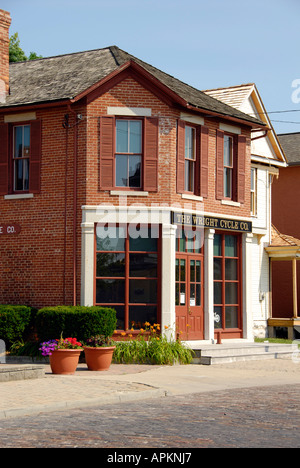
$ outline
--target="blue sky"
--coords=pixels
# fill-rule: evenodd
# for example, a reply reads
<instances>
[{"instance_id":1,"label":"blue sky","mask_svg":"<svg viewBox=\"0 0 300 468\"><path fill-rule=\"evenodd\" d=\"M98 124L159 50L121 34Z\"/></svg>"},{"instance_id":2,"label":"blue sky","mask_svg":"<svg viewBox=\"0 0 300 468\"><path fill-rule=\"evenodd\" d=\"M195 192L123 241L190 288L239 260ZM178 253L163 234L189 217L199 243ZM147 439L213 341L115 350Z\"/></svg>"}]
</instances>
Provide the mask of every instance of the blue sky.
<instances>
[{"instance_id":1,"label":"blue sky","mask_svg":"<svg viewBox=\"0 0 300 468\"><path fill-rule=\"evenodd\" d=\"M300 41L300 0L179 0L0 0L0 8L10 12L12 19L10 35L18 31L21 46L27 55L31 50L45 57L105 47L115 45L191 85L201 90L255 82L277 133L300 132L300 63L299 59ZM294 111L278 113L273 111Z\"/></svg>"}]
</instances>

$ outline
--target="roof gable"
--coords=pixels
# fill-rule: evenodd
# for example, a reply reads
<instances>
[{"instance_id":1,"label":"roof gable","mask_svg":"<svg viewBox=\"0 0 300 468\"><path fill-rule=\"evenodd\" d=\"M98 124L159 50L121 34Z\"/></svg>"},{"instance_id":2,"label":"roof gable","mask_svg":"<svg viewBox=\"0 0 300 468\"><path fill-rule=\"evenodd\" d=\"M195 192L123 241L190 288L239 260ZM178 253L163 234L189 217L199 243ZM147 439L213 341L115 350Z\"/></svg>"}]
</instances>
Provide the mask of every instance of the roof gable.
<instances>
[{"instance_id":1,"label":"roof gable","mask_svg":"<svg viewBox=\"0 0 300 468\"><path fill-rule=\"evenodd\" d=\"M274 130L256 86L254 83L241 85L227 88L222 88L210 90L205 90L204 92L213 97L229 105L236 107L241 111L260 119L264 122L269 131L263 138L259 138L264 135L264 131L253 135L251 143L251 151L252 155L269 159L274 159L286 163L286 158L284 152L277 136Z\"/></svg>"}]
</instances>

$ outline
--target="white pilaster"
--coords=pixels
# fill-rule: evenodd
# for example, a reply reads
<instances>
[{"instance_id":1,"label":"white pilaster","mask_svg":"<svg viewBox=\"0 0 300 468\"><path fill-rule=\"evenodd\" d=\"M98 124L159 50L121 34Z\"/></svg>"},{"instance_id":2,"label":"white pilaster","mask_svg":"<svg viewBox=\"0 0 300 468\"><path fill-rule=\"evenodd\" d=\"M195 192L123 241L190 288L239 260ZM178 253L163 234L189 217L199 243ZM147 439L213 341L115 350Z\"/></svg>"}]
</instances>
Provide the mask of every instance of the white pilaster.
<instances>
[{"instance_id":1,"label":"white pilaster","mask_svg":"<svg viewBox=\"0 0 300 468\"><path fill-rule=\"evenodd\" d=\"M252 247L253 233L243 233L242 257L243 261L243 266L242 270L243 274L242 282L243 286L243 337L248 340L253 341L253 328L252 305L252 270L251 266L252 262Z\"/></svg>"},{"instance_id":2,"label":"white pilaster","mask_svg":"<svg viewBox=\"0 0 300 468\"><path fill-rule=\"evenodd\" d=\"M82 243L81 266L81 305L86 306L92 306L94 302L94 290L93 292L94 284L94 223L88 222L84 222L81 224L82 232Z\"/></svg>"},{"instance_id":3,"label":"white pilaster","mask_svg":"<svg viewBox=\"0 0 300 468\"><path fill-rule=\"evenodd\" d=\"M162 333L166 334L169 338L171 337L176 338L175 331L176 333L175 293L175 268L176 246L176 234L177 226L169 224L171 225L163 225L162 230L162 287L161 310L161 327ZM165 331L165 326L169 328Z\"/></svg>"},{"instance_id":4,"label":"white pilaster","mask_svg":"<svg viewBox=\"0 0 300 468\"><path fill-rule=\"evenodd\" d=\"M214 265L213 261L214 253L214 239L215 229L205 229L204 232L204 339L213 342L214 340Z\"/></svg>"}]
</instances>

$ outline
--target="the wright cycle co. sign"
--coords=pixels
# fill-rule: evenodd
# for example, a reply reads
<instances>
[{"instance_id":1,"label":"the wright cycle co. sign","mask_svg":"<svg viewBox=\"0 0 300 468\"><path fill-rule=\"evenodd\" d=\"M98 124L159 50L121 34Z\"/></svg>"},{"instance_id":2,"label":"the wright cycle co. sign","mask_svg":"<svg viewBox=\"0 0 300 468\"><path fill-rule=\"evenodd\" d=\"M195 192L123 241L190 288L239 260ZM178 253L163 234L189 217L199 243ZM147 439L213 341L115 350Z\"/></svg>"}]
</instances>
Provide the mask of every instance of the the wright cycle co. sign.
<instances>
[{"instance_id":1,"label":"the wright cycle co. sign","mask_svg":"<svg viewBox=\"0 0 300 468\"><path fill-rule=\"evenodd\" d=\"M207 228L211 228L217 230L225 230L239 232L252 233L252 222L244 220L237 220L210 216L193 214L189 214L177 212L171 212L171 220L172 224L188 226Z\"/></svg>"},{"instance_id":2,"label":"the wright cycle co. sign","mask_svg":"<svg viewBox=\"0 0 300 468\"><path fill-rule=\"evenodd\" d=\"M21 230L21 226L19 224L15 223L4 223L6 224L0 223L0 236L3 235L15 235L19 234Z\"/></svg>"}]
</instances>

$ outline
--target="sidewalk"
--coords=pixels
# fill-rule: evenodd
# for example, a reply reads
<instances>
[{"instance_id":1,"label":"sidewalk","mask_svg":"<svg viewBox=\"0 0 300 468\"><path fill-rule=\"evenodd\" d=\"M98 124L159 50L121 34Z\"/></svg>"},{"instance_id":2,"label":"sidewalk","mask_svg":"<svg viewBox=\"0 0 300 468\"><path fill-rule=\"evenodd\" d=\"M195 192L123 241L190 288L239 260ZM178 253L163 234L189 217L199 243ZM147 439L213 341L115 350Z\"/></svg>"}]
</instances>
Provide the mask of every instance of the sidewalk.
<instances>
[{"instance_id":1,"label":"sidewalk","mask_svg":"<svg viewBox=\"0 0 300 468\"><path fill-rule=\"evenodd\" d=\"M12 417L17 417L51 411L57 411L141 400L152 398L165 398L173 395L220 391L225 389L259 387L278 385L300 385L300 362L294 362L288 358L263 361L240 362L210 366L193 365L171 366L132 365L124 365L112 364L110 370L103 372L88 371L85 364L80 364L75 374L71 376L52 375L49 365L45 365L45 376L37 379L5 382L0 382L0 419Z\"/></svg>"}]
</instances>

